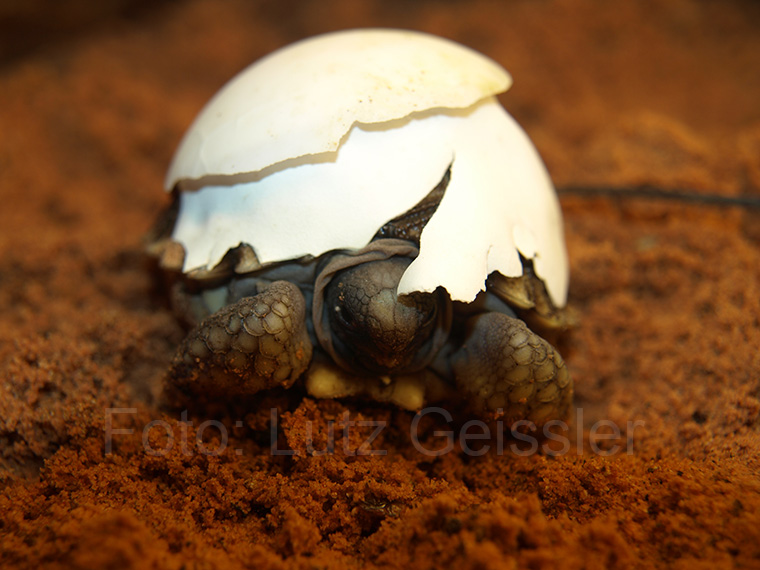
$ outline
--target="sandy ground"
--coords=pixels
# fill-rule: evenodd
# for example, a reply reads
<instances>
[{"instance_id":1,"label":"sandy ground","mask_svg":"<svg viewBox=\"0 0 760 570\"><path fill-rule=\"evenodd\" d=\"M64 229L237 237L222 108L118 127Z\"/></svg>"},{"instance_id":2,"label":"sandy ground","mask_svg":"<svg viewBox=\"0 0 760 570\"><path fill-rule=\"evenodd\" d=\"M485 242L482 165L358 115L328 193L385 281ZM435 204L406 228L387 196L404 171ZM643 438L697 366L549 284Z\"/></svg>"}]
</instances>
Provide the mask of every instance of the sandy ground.
<instances>
[{"instance_id":1,"label":"sandy ground","mask_svg":"<svg viewBox=\"0 0 760 570\"><path fill-rule=\"evenodd\" d=\"M0 410L0 565L4 568L616 568L760 568L760 215L739 209L638 200L562 197L572 272L570 303L582 318L579 327L560 345L576 382L576 422L553 445L561 454L495 446L479 457L456 449L434 458L412 444L413 414L362 401L315 402L299 391L262 398L249 408L181 413L158 406L162 376L184 332L163 301L158 279L142 253L142 238L168 199L161 189L163 174L180 137L204 102L235 72L276 47L315 33L363 25L422 29L464 42L506 65L516 84L501 100L533 137L558 185L654 185L727 195L760 194L760 3L748 1L603 2L594 0L490 1L193 1L153 4L122 1L95 10L84 1L9 3L0 9ZM416 427L425 450L442 447L441 429L459 435L462 424L430 416ZM386 455L350 455L370 430L344 430L346 419L389 423L372 445ZM276 450L300 450L300 455L272 454L270 408L277 409ZM325 450L331 425L337 426L336 454L309 455L308 450Z\"/></svg>"}]
</instances>

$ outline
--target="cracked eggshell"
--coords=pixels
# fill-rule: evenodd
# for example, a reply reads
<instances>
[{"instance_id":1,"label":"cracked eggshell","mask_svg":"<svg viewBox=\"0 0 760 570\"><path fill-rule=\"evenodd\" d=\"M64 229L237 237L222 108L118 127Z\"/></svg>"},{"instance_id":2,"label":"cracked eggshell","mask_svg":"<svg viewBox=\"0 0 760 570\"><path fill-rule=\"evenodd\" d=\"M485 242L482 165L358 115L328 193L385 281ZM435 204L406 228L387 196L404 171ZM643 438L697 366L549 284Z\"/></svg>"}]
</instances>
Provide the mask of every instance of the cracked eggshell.
<instances>
[{"instance_id":1,"label":"cracked eggshell","mask_svg":"<svg viewBox=\"0 0 760 570\"><path fill-rule=\"evenodd\" d=\"M420 254L402 278L398 293L446 288L454 300L471 301L484 286L487 275L494 270L511 277L523 273L518 251L531 260L557 307L566 304L568 270L559 204L545 169L528 137L492 96L508 88L512 79L498 64L476 52L447 40L416 32L385 30L355 30L320 36L286 47L255 63L227 84L204 108L181 143L167 175L166 186L180 188L180 212L172 237L186 248L184 271L215 266L229 249L245 242L252 246L262 264L324 253L333 249L362 248L384 223L409 209L431 190L450 166L451 178L442 202L422 233Z\"/></svg>"},{"instance_id":2,"label":"cracked eggshell","mask_svg":"<svg viewBox=\"0 0 760 570\"><path fill-rule=\"evenodd\" d=\"M309 38L278 50L249 66L224 86L202 110L180 144L168 171L165 186L170 190L176 183L212 175L229 175L259 171L287 160L337 150L343 137L355 123L379 123L401 118L416 112L437 108L465 108L485 97L506 91L511 84L511 76L491 59L452 41L419 32L381 29L360 29L338 32Z\"/></svg>"}]
</instances>

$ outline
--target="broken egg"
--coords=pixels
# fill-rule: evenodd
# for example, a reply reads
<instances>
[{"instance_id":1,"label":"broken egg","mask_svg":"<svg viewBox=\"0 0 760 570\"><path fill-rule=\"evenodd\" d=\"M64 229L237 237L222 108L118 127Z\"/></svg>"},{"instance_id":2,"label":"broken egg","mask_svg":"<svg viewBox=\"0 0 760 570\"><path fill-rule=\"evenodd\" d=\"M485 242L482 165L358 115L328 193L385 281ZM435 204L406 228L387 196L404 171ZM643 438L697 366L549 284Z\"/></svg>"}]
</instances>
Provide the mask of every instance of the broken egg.
<instances>
[{"instance_id":1,"label":"broken egg","mask_svg":"<svg viewBox=\"0 0 760 570\"><path fill-rule=\"evenodd\" d=\"M493 60L452 41L419 32L378 29L363 29L338 32L307 39L272 53L241 72L217 93L199 114L181 142L168 171L165 187L179 192L179 212L171 238L184 247L183 272L214 268L229 250L248 243L262 266L306 256L316 257L333 250L363 248L383 224L415 206L450 170L450 179L441 203L421 234L419 255L406 270L399 285L399 294L445 288L453 300L472 302L492 272L515 278L524 272L520 256L530 260L557 308L566 305L568 268L559 203L547 172L528 136L494 97L511 86L511 76Z\"/></svg>"}]
</instances>

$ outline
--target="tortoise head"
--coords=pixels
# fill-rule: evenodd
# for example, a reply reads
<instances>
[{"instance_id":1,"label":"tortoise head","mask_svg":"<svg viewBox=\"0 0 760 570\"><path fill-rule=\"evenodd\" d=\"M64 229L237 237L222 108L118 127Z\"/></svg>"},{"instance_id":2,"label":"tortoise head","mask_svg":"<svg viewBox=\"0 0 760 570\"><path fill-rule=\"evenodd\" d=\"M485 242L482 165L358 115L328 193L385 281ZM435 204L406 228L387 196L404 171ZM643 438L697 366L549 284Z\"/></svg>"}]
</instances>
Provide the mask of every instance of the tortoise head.
<instances>
[{"instance_id":1,"label":"tortoise head","mask_svg":"<svg viewBox=\"0 0 760 570\"><path fill-rule=\"evenodd\" d=\"M397 296L397 287L403 273L411 262L411 258L395 256L387 259L366 262L344 270L337 274L329 284L325 293L326 311L336 348L344 359L358 372L367 372L381 374L410 372L425 365L419 363L420 355L426 352L423 347L431 341L438 321L438 303L436 294L425 293Z\"/></svg>"}]
</instances>

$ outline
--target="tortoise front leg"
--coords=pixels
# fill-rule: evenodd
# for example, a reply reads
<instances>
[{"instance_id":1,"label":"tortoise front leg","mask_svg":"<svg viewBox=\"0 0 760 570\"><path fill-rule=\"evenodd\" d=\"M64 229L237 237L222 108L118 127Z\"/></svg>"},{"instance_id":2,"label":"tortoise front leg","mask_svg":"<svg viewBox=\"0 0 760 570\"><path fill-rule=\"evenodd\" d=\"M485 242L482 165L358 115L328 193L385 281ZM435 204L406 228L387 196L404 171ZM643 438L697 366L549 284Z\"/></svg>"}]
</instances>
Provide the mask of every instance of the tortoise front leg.
<instances>
[{"instance_id":1,"label":"tortoise front leg","mask_svg":"<svg viewBox=\"0 0 760 570\"><path fill-rule=\"evenodd\" d=\"M312 355L312 345L308 335L305 314L306 303L300 289L288 281L276 281L256 295L245 297L207 317L189 333L179 348L167 376L167 388L174 388L185 394L191 393L229 396L233 395L249 395L264 389L290 386L308 368Z\"/></svg>"},{"instance_id":2,"label":"tortoise front leg","mask_svg":"<svg viewBox=\"0 0 760 570\"><path fill-rule=\"evenodd\" d=\"M503 417L510 422L522 419L531 421L540 426L549 420L567 418L572 400L573 384L562 357L548 342L533 332L520 320L498 312L487 312L470 318L464 344L450 356L458 391L468 400L471 410L485 417Z\"/></svg>"}]
</instances>

